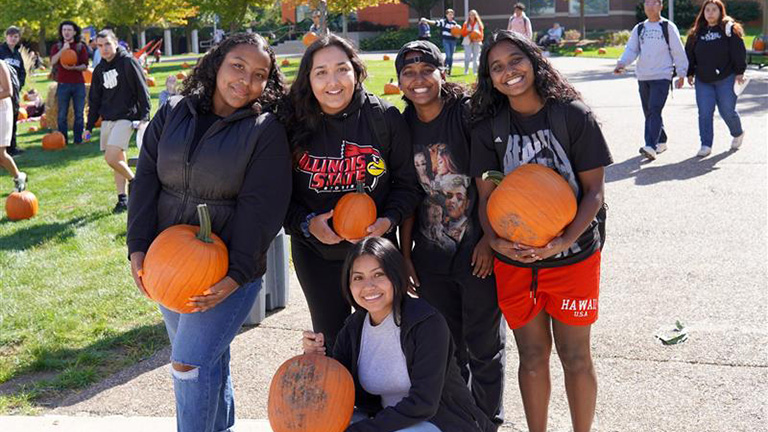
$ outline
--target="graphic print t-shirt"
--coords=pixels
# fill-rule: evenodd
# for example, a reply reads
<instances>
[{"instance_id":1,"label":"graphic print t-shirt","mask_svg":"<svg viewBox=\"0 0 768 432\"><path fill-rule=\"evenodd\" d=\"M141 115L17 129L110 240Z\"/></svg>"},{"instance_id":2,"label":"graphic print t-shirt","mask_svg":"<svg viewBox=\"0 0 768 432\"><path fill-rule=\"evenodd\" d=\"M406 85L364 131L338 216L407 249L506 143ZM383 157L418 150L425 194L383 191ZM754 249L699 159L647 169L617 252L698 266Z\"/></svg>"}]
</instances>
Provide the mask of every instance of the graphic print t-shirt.
<instances>
[{"instance_id":1,"label":"graphic print t-shirt","mask_svg":"<svg viewBox=\"0 0 768 432\"><path fill-rule=\"evenodd\" d=\"M575 105L568 105L568 127L570 146L561 144L554 135L550 127L547 106L531 117L523 117L510 110L510 134L506 142L496 140L491 130L490 121L483 121L473 132L473 148L471 170L473 176L481 177L483 172L490 170L500 170L506 175L522 165L532 163L543 165L553 169L563 177L571 187L578 201L581 199L581 186L577 173L612 164L611 155L599 125L592 114ZM549 267L571 264L586 258L599 248L599 236L596 228L597 224L594 220L592 225L567 249L561 253L536 264L536 266ZM530 266L497 254L500 260L517 266L526 267ZM498 158L500 153L504 153L503 159Z\"/></svg>"},{"instance_id":2,"label":"graphic print t-shirt","mask_svg":"<svg viewBox=\"0 0 768 432\"><path fill-rule=\"evenodd\" d=\"M470 136L465 111L469 109L464 100L448 102L438 117L428 123L421 122L412 108L405 109L405 117L410 127L414 149L414 163L419 185L424 194L417 211L413 235L415 243L412 255L416 268L443 274L455 270L459 271L469 269L471 264L471 255L482 234L477 211L477 190L473 179L469 174L470 152Z\"/></svg>"}]
</instances>

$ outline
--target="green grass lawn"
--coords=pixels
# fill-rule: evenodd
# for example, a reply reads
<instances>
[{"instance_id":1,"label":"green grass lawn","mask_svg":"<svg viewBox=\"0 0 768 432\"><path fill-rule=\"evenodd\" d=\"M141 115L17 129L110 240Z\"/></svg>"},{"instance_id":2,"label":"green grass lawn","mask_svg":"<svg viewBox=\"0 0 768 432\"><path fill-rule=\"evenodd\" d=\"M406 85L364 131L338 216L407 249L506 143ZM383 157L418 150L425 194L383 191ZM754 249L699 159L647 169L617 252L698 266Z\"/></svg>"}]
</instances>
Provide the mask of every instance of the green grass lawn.
<instances>
[{"instance_id":1,"label":"green grass lawn","mask_svg":"<svg viewBox=\"0 0 768 432\"><path fill-rule=\"evenodd\" d=\"M19 123L18 142L26 152L16 158L19 168L30 175L29 188L37 197L41 206L38 215L30 220L14 222L4 217L0 221L0 414L33 414L41 412L49 403L100 380L112 373L151 355L168 343L160 315L153 304L139 294L131 279L125 244L126 214L115 215L110 212L116 200L111 170L106 165L98 148L99 132L94 131L91 143L68 147L58 152L45 152L40 148L44 132L29 132L29 128L38 122ZM395 76L393 61L368 61L369 78L365 86L373 93L382 94L385 83ZM166 77L181 71L181 61L171 61L154 65L151 70L158 86L150 88L154 112ZM44 96L50 83L42 73L31 78L27 87L35 87ZM4 199L12 189L12 180L5 170L0 170L0 196ZM290 83L295 76L299 60L292 57L290 66L282 68ZM463 76L457 66L453 80L473 83L474 76ZM398 95L384 98L401 108L405 105ZM132 145L128 156L137 156L137 150Z\"/></svg>"}]
</instances>

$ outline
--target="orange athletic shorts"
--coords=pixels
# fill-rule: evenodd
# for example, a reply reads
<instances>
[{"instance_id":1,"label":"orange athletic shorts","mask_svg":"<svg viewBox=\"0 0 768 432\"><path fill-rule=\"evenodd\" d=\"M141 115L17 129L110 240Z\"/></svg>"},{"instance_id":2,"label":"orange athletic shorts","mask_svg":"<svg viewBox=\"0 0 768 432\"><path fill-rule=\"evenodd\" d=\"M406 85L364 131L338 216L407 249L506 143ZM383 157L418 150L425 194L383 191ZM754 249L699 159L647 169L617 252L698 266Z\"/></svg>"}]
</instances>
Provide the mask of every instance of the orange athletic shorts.
<instances>
[{"instance_id":1,"label":"orange athletic shorts","mask_svg":"<svg viewBox=\"0 0 768 432\"><path fill-rule=\"evenodd\" d=\"M598 319L598 305L601 253L598 251L586 259L568 266L536 269L517 267L495 259L494 269L497 283L497 295L500 308L511 329L521 328L534 318L544 309L553 318L567 325L591 325ZM534 273L536 273L536 280L534 284Z\"/></svg>"}]
</instances>

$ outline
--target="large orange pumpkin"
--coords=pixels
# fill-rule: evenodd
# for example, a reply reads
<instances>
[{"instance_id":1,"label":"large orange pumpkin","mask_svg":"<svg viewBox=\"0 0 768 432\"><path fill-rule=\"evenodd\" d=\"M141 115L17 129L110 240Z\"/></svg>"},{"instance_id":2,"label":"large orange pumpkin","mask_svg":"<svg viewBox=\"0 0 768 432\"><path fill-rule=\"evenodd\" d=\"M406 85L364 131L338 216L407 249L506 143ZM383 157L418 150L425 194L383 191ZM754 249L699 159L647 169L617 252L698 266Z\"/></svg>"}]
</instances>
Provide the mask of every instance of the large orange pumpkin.
<instances>
[{"instance_id":1,"label":"large orange pumpkin","mask_svg":"<svg viewBox=\"0 0 768 432\"><path fill-rule=\"evenodd\" d=\"M58 150L62 149L66 147L66 140L63 134L59 131L55 131L44 135L42 142L42 148L47 151Z\"/></svg>"},{"instance_id":2,"label":"large orange pumpkin","mask_svg":"<svg viewBox=\"0 0 768 432\"><path fill-rule=\"evenodd\" d=\"M305 46L308 46L315 42L319 37L316 33L312 32L308 32L303 36L302 41Z\"/></svg>"},{"instance_id":3,"label":"large orange pumpkin","mask_svg":"<svg viewBox=\"0 0 768 432\"><path fill-rule=\"evenodd\" d=\"M450 31L451 35L455 37L461 37L462 35L462 28L459 26L453 26Z\"/></svg>"},{"instance_id":4,"label":"large orange pumpkin","mask_svg":"<svg viewBox=\"0 0 768 432\"><path fill-rule=\"evenodd\" d=\"M92 77L93 73L92 69L86 69L82 72L84 80L84 81L86 84L90 84L92 81Z\"/></svg>"},{"instance_id":5,"label":"large orange pumpkin","mask_svg":"<svg viewBox=\"0 0 768 432\"><path fill-rule=\"evenodd\" d=\"M393 78L392 80L391 78L389 83L385 84L384 89L384 94L387 95L396 95L400 94L400 91L399 86L393 83Z\"/></svg>"},{"instance_id":6,"label":"large orange pumpkin","mask_svg":"<svg viewBox=\"0 0 768 432\"><path fill-rule=\"evenodd\" d=\"M60 57L59 61L62 65L69 66L76 66L78 59L77 53L72 49L67 48L63 51Z\"/></svg>"},{"instance_id":7,"label":"large orange pumpkin","mask_svg":"<svg viewBox=\"0 0 768 432\"><path fill-rule=\"evenodd\" d=\"M481 32L477 30L473 30L469 35L471 41L474 42L482 42L483 38L483 36Z\"/></svg>"},{"instance_id":8,"label":"large orange pumpkin","mask_svg":"<svg viewBox=\"0 0 768 432\"><path fill-rule=\"evenodd\" d=\"M315 354L307 354L293 357L282 364L273 377L270 387L268 399L268 416L270 425L274 432L343 432L347 427L353 414L355 393L354 383L351 375L344 366L332 358Z\"/></svg>"},{"instance_id":9,"label":"large orange pumpkin","mask_svg":"<svg viewBox=\"0 0 768 432\"><path fill-rule=\"evenodd\" d=\"M9 195L6 200L6 211L7 217L11 220L18 220L29 219L37 214L39 206L36 196L32 192L26 191L21 192L14 192Z\"/></svg>"},{"instance_id":10,"label":"large orange pumpkin","mask_svg":"<svg viewBox=\"0 0 768 432\"><path fill-rule=\"evenodd\" d=\"M363 182L357 182L356 191L348 193L341 197L334 207L333 218L333 227L335 232L341 237L347 240L358 239L362 238L368 235L367 228L375 222L377 217L376 205L373 199L365 193Z\"/></svg>"},{"instance_id":11,"label":"large orange pumpkin","mask_svg":"<svg viewBox=\"0 0 768 432\"><path fill-rule=\"evenodd\" d=\"M513 242L536 247L543 247L559 234L574 219L577 209L576 196L566 180L552 169L538 164L526 164L517 168L504 178L500 172L489 171L483 175L483 179L493 181L498 185L487 202L487 215L494 232L501 237Z\"/></svg>"},{"instance_id":12,"label":"large orange pumpkin","mask_svg":"<svg viewBox=\"0 0 768 432\"><path fill-rule=\"evenodd\" d=\"M146 254L143 269L140 276L150 298L169 309L179 313L190 313L195 307L186 306L190 297L201 295L226 275L228 268L228 252L226 246L219 237L211 232L210 216L206 204L199 204L197 208L200 226L186 225L175 225L164 230L155 238Z\"/></svg>"}]
</instances>

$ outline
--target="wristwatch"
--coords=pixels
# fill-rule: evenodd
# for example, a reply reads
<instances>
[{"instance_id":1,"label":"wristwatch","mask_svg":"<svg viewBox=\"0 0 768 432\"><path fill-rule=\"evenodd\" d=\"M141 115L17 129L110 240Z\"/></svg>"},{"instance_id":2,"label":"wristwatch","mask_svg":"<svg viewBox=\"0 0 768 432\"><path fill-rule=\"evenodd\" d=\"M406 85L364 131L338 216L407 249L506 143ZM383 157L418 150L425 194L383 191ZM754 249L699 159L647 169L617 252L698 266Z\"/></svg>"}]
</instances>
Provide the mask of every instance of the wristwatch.
<instances>
[{"instance_id":1,"label":"wristwatch","mask_svg":"<svg viewBox=\"0 0 768 432\"><path fill-rule=\"evenodd\" d=\"M313 213L310 213L306 216L304 221L300 223L300 228L305 238L307 238L311 237L311 235L309 231L309 224L310 220L316 216L316 213L312 212Z\"/></svg>"}]
</instances>

